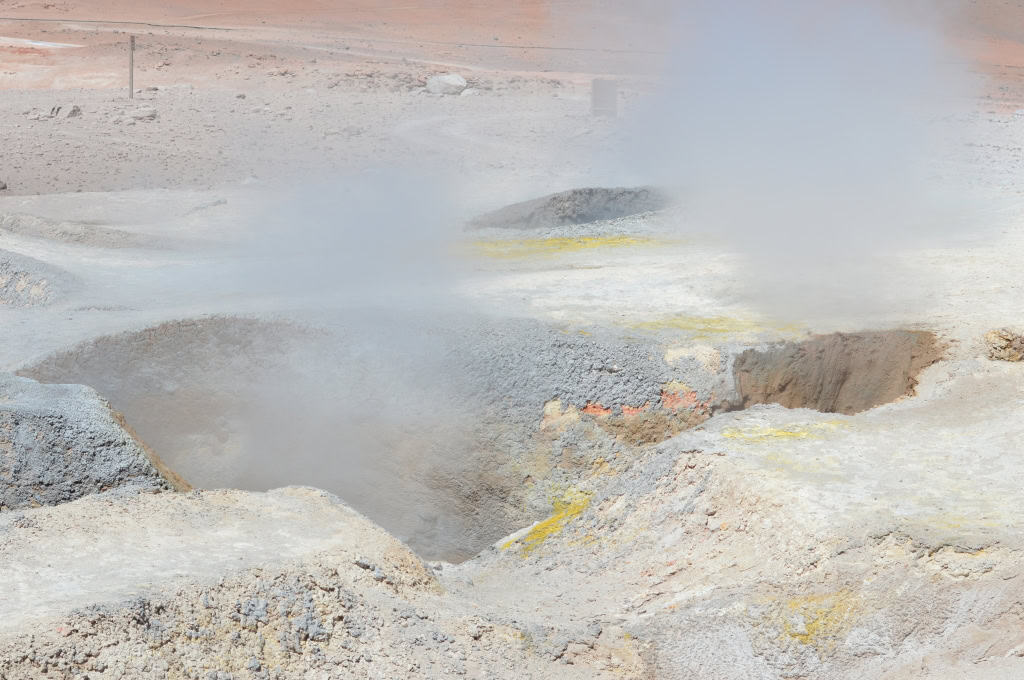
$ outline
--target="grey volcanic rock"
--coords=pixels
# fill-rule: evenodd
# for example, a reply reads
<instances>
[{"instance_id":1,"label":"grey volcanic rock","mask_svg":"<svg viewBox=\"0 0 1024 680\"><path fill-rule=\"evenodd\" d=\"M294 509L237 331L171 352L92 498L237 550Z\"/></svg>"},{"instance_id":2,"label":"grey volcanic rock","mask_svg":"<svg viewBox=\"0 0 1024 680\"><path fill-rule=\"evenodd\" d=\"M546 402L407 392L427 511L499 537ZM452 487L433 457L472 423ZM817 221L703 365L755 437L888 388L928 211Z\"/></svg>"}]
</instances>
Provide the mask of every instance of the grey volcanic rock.
<instances>
[{"instance_id":1,"label":"grey volcanic rock","mask_svg":"<svg viewBox=\"0 0 1024 680\"><path fill-rule=\"evenodd\" d=\"M187 484L167 469L124 424L116 413L90 388L78 385L43 385L28 379L0 373L0 508L10 509L61 504L95 493L117 488L145 491L189 488Z\"/></svg>"},{"instance_id":2,"label":"grey volcanic rock","mask_svg":"<svg viewBox=\"0 0 1024 680\"><path fill-rule=\"evenodd\" d=\"M62 270L29 257L6 251L0 251L0 305L19 307L34 307L52 303L71 287L72 277Z\"/></svg>"},{"instance_id":3,"label":"grey volcanic rock","mask_svg":"<svg viewBox=\"0 0 1024 680\"><path fill-rule=\"evenodd\" d=\"M591 188L573 189L510 205L472 220L469 225L473 229L497 228L504 229L539 229L580 224L619 218L665 208L668 202L665 196L652 187L620 188Z\"/></svg>"}]
</instances>

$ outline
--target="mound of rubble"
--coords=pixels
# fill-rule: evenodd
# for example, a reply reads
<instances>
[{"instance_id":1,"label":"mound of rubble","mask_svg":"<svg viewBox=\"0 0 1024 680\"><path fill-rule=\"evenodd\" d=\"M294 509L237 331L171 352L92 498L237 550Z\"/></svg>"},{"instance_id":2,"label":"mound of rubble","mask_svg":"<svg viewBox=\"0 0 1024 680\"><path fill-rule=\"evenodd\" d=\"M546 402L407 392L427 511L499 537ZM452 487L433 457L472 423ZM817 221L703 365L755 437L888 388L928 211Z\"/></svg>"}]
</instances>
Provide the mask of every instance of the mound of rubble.
<instances>
[{"instance_id":1,"label":"mound of rubble","mask_svg":"<svg viewBox=\"0 0 1024 680\"><path fill-rule=\"evenodd\" d=\"M34 307L52 303L62 294L69 280L69 275L51 266L25 256L6 251L0 251L0 305L15 307Z\"/></svg>"},{"instance_id":2,"label":"mound of rubble","mask_svg":"<svg viewBox=\"0 0 1024 680\"><path fill-rule=\"evenodd\" d=\"M66 507L72 512L47 510L0 516L0 590L6 597L0 628L0 677L10 680L53 678L236 678L291 679L353 677L389 677L617 678L622 675L580 662L570 667L530 639L528 626L505 617L493 618L445 594L434 574L405 546L333 497L313 489L291 488L265 493L226 491L88 498ZM600 630L574 632L571 626L557 637L597 640ZM29 586L26 564L36 572Z\"/></svg>"},{"instance_id":3,"label":"mound of rubble","mask_svg":"<svg viewBox=\"0 0 1024 680\"><path fill-rule=\"evenodd\" d=\"M28 214L5 213L0 215L0 230L16 235L82 246L106 248L138 248L156 245L158 241L151 237L89 222L55 220Z\"/></svg>"},{"instance_id":4,"label":"mound of rubble","mask_svg":"<svg viewBox=\"0 0 1024 680\"><path fill-rule=\"evenodd\" d=\"M111 489L130 491L153 491L188 488L187 484L168 468L126 427L118 414L90 388L79 385L43 385L28 379L0 373L0 510L55 505Z\"/></svg>"},{"instance_id":5,"label":"mound of rubble","mask_svg":"<svg viewBox=\"0 0 1024 680\"><path fill-rule=\"evenodd\" d=\"M504 229L533 230L581 224L614 219L662 209L667 205L668 201L662 193L651 187L633 188L577 188L514 204L476 218L469 223L471 229L497 228Z\"/></svg>"}]
</instances>

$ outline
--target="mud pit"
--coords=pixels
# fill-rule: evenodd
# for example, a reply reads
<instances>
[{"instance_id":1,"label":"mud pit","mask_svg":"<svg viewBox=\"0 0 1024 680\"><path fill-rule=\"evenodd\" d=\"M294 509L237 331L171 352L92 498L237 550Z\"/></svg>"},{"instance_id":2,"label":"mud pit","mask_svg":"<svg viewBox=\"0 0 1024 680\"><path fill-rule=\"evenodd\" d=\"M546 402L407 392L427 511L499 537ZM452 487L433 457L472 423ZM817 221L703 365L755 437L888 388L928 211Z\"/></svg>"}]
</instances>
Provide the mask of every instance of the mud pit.
<instances>
[{"instance_id":1,"label":"mud pit","mask_svg":"<svg viewBox=\"0 0 1024 680\"><path fill-rule=\"evenodd\" d=\"M549 513L551 493L576 482L602 460L628 460L634 447L656 443L707 417L712 378L697 360L666 366L652 342L574 335L533 322L491 320L464 315L412 316L362 311L313 328L289 321L217 317L179 321L95 339L21 370L19 374L49 383L83 383L101 392L169 466L197 487L262 490L295 484L314 485L337 494L430 559L464 560L495 540ZM672 390L684 381L705 387L680 395Z\"/></svg>"},{"instance_id":2,"label":"mud pit","mask_svg":"<svg viewBox=\"0 0 1024 680\"><path fill-rule=\"evenodd\" d=\"M324 332L281 321L215 317L164 323L155 327L98 338L55 355L19 373L46 382L88 384L104 394L149 445L196 487L262 490L301 483L328 489L434 557L461 558L479 542L473 522L454 516L448 509L459 504L460 488L433 488L431 479L466 479L466 469L436 469L451 447L468 456L469 446L458 436L461 413L443 385L422 380L445 374L433 358L435 350L388 343L386 326Z\"/></svg>"},{"instance_id":3,"label":"mud pit","mask_svg":"<svg viewBox=\"0 0 1024 680\"><path fill-rule=\"evenodd\" d=\"M733 366L740 407L745 408L755 404L776 403L789 408L808 408L829 413L854 414L913 393L919 371L941 359L943 348L932 333L896 330L819 336L800 343L785 343L764 351L746 350L738 356Z\"/></svg>"}]
</instances>

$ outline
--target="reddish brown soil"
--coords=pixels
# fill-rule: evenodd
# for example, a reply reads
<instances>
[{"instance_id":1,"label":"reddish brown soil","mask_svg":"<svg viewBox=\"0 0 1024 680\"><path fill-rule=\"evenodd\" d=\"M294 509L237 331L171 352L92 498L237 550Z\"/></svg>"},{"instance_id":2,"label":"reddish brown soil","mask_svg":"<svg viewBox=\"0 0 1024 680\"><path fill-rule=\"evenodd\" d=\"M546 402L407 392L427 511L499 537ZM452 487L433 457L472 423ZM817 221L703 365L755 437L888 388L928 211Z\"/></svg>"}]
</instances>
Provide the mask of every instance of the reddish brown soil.
<instances>
[{"instance_id":1,"label":"reddish brown soil","mask_svg":"<svg viewBox=\"0 0 1024 680\"><path fill-rule=\"evenodd\" d=\"M434 0L404 3L383 3L365 0L330 2L299 0L284 2L226 0L211 3L108 0L70 0L60 3L29 2L0 10L0 36L82 45L73 49L39 49L0 52L0 87L26 87L25 79L9 79L12 72L31 71L31 87L67 86L72 75L79 74L86 87L97 86L97 73L124 70L126 33L135 34L149 46L159 45L188 54L176 54L171 70L159 84L192 83L223 76L233 62L268 54L326 59L341 56L350 61L413 62L528 73L625 73L652 72L660 58L656 53L668 47L668 34L652 12L590 0L559 2L528 0L504 3ZM662 0L647 0L646 5L655 5ZM113 77L108 87L121 85Z\"/></svg>"},{"instance_id":2,"label":"reddish brown soil","mask_svg":"<svg viewBox=\"0 0 1024 680\"><path fill-rule=\"evenodd\" d=\"M598 0L520 0L500 3L469 0L424 0L387 4L371 0L248 2L241 0L157 2L153 0L66 0L62 2L31 1L0 9L0 36L77 44L81 49L51 49L21 46L0 48L0 87L73 87L76 73L85 87L122 85L112 74L123 70L125 33L136 33L148 44L183 50L153 83L195 83L226 76L229 65L253 55L343 56L351 61L410 61L451 67L555 74L654 73L675 39L665 18L674 5L666 0L646 0L641 3L609 3ZM970 4L948 24L949 38L976 70L992 78L984 94L993 110L1014 110L1024 105L1024 2L989 0Z\"/></svg>"},{"instance_id":3,"label":"reddish brown soil","mask_svg":"<svg viewBox=\"0 0 1024 680\"><path fill-rule=\"evenodd\" d=\"M932 333L913 331L882 331L847 334L840 333L816 337L801 343L784 343L764 351L748 350L739 355L734 364L734 373L742 407L746 408L754 404L775 403L790 408L811 408L819 411L849 414L857 413L913 393L919 371L941 359L943 348Z\"/></svg>"}]
</instances>

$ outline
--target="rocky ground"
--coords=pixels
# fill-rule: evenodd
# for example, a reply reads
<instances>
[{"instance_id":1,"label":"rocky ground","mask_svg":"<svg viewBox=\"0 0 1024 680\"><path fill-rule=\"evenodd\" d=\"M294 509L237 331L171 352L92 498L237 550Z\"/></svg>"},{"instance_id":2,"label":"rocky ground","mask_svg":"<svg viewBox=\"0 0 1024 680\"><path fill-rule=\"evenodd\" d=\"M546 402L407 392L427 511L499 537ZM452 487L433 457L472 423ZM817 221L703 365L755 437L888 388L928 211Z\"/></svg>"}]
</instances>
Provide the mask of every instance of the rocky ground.
<instances>
[{"instance_id":1,"label":"rocky ground","mask_svg":"<svg viewBox=\"0 0 1024 680\"><path fill-rule=\"evenodd\" d=\"M595 76L619 75L623 121L644 110L667 45L647 2L628 15L596 3L523 2L495 12L448 2L388 15L356 4L218 5L0 2L0 182L0 488L0 678L628 677L633 678L1017 678L1024 670L1020 462L1024 228L1020 218L1024 121L1009 3L980 8L956 39L976 70L998 76L954 121L969 137L954 156L932 159L936 184L970 197L970 228L892 243L837 304L825 292L831 280L809 269L794 275L831 304L766 305L756 249L693 222L684 193L652 188L608 154L631 139L619 120L590 114L590 81ZM127 32L138 36L136 95L129 101L122 80Z\"/></svg>"}]
</instances>

